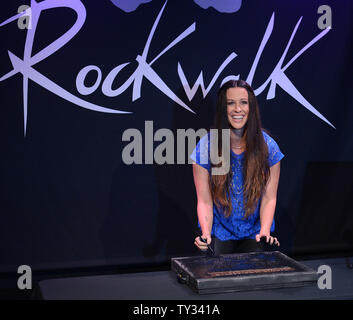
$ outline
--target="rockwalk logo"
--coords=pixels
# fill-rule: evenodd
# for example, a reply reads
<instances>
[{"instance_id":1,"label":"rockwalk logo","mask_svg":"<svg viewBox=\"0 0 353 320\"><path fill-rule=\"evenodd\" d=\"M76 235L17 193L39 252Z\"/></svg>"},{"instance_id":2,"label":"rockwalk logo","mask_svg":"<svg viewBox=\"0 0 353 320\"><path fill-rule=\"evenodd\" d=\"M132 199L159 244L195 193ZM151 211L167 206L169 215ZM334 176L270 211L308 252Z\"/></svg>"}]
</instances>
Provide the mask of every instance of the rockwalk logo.
<instances>
[{"instance_id":1,"label":"rockwalk logo","mask_svg":"<svg viewBox=\"0 0 353 320\"><path fill-rule=\"evenodd\" d=\"M11 17L0 24L0 28L19 19L26 14L30 14L31 28L26 28L27 33L24 48L24 53L22 59L9 50L8 54L13 67L11 71L0 77L0 82L4 81L19 73L23 75L23 91L24 133L26 136L28 104L28 85L30 80L56 95L80 107L99 112L119 114L129 114L129 112L95 104L83 98L90 95L100 88L104 96L115 98L132 86L132 102L141 98L141 87L145 78L160 91L178 105L190 112L194 112L168 85L164 79L169 75L159 75L154 69L153 64L158 64L158 60L175 46L180 44L184 39L196 31L196 22L191 23L189 27L183 31L157 55L153 58L149 58L149 50L152 44L154 36L167 3L164 3L153 24L142 52L136 56L137 67L131 75L120 87L113 89L112 85L119 74L131 61L119 64L104 76L99 66L87 65L79 71L76 77L76 88L78 93L73 93L68 91L35 69L35 65L49 58L56 52L68 44L75 37L85 24L87 15L86 8L80 0L45 0L41 2L31 1L30 8ZM324 29L310 41L284 65L284 61L303 18L300 17L277 64L265 82L254 91L256 95L261 94L269 84L267 99L275 98L277 85L281 88L312 113L334 128L332 124L302 95L285 73L288 68L306 51L329 32L330 28ZM176 62L178 75L187 97L190 102L200 87L205 98L217 81L221 84L231 79L245 79L251 85L263 52L271 36L275 22L275 12L273 12L247 77L232 74L224 77L222 81L218 81L221 74L238 55L232 51L223 61L217 69L213 66L208 67L216 71L206 87L202 69L195 83L191 87L180 62ZM34 55L32 51L39 19L42 13L49 9L61 8L62 7L71 8L77 15L77 19L70 29ZM89 87L85 85L85 79L89 73L94 73L96 77L94 84ZM215 57L215 62L219 59Z\"/></svg>"}]
</instances>

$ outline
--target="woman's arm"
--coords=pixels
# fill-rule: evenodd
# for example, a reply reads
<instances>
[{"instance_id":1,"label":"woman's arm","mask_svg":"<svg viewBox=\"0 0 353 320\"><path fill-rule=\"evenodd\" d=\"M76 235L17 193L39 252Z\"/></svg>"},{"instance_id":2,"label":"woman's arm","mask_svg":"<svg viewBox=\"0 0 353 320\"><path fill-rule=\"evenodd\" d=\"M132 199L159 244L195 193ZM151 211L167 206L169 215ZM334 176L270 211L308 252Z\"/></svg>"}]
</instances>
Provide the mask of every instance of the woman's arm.
<instances>
[{"instance_id":1,"label":"woman's arm","mask_svg":"<svg viewBox=\"0 0 353 320\"><path fill-rule=\"evenodd\" d=\"M267 236L267 242L271 243L275 242L275 244L280 245L277 239L270 236L270 231L274 216L276 205L278 184L279 180L280 172L280 161L270 168L270 176L264 193L262 199L260 209L260 218L261 228L260 232L255 239L259 241L262 236Z\"/></svg>"},{"instance_id":2,"label":"woman's arm","mask_svg":"<svg viewBox=\"0 0 353 320\"><path fill-rule=\"evenodd\" d=\"M193 163L193 172L194 182L196 190L197 196L197 213L202 232L202 237L207 240L207 244L211 244L211 233L213 222L213 203L211 193L209 186L209 175L208 170L195 163ZM207 250L207 245L201 241L197 236L195 239L195 245L202 250Z\"/></svg>"}]
</instances>

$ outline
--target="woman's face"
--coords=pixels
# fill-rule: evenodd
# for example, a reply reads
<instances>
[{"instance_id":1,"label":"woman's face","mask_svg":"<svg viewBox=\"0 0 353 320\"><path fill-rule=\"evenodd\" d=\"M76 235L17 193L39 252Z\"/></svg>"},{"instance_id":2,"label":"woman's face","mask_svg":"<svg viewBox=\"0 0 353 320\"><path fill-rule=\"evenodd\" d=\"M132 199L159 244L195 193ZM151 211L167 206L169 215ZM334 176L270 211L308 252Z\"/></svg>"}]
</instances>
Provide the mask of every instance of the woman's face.
<instances>
[{"instance_id":1,"label":"woman's face","mask_svg":"<svg viewBox=\"0 0 353 320\"><path fill-rule=\"evenodd\" d=\"M248 119L249 108L248 93L246 89L241 87L231 88L227 89L226 93L227 103L227 110L228 120L230 127L236 129L240 129L244 127Z\"/></svg>"}]
</instances>

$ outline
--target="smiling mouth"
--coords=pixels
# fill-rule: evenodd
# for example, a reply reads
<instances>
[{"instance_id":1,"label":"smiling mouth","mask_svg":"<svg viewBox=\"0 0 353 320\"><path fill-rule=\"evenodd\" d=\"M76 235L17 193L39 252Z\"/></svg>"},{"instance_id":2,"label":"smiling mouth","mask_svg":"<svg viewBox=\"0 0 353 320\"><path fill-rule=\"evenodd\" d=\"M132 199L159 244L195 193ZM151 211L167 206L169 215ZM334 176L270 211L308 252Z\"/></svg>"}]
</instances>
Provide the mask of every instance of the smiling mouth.
<instances>
[{"instance_id":1,"label":"smiling mouth","mask_svg":"<svg viewBox=\"0 0 353 320\"><path fill-rule=\"evenodd\" d=\"M243 120L244 116L233 116L231 117L232 119L237 121L238 120Z\"/></svg>"}]
</instances>

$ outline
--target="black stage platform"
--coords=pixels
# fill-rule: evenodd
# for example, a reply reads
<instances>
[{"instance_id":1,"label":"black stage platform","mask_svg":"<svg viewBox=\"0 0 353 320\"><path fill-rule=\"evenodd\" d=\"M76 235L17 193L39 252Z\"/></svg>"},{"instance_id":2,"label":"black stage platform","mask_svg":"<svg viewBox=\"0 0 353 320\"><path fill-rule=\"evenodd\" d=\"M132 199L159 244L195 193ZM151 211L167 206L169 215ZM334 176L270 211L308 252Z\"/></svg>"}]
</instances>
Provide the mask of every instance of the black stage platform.
<instances>
[{"instance_id":1,"label":"black stage platform","mask_svg":"<svg viewBox=\"0 0 353 320\"><path fill-rule=\"evenodd\" d=\"M317 285L306 287L271 289L227 293L207 294L200 295L194 292L187 286L179 283L176 278L176 274L172 271L165 271L107 275L64 278L39 281L35 296L42 299L77 300L99 300L103 299L108 300L220 300L240 300L244 299L257 300L276 300L339 299L353 299L353 269L347 268L346 262L346 258L331 258L326 259L299 261L303 264L317 271L320 265L329 265L332 271L332 289L319 289Z\"/></svg>"}]
</instances>

